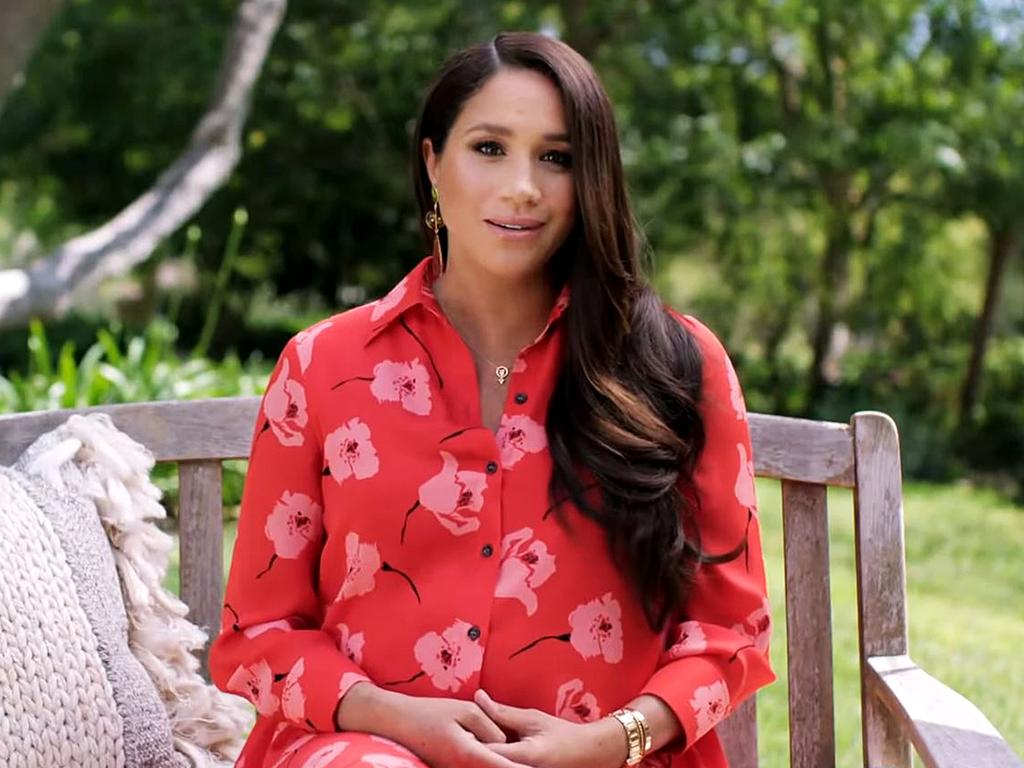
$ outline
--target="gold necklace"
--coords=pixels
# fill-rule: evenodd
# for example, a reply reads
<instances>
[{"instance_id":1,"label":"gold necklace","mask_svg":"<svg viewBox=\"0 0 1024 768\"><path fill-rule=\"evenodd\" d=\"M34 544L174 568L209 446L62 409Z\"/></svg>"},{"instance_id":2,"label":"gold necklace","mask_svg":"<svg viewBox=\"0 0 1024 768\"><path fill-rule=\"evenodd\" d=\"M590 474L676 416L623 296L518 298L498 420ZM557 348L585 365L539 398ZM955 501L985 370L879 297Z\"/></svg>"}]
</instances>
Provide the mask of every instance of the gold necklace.
<instances>
[{"instance_id":1,"label":"gold necklace","mask_svg":"<svg viewBox=\"0 0 1024 768\"><path fill-rule=\"evenodd\" d=\"M463 342L472 353L493 368L496 377L499 385L504 385L511 371L507 365L495 363L482 355L471 345L466 341L464 336L460 333L460 338L462 338Z\"/></svg>"},{"instance_id":2,"label":"gold necklace","mask_svg":"<svg viewBox=\"0 0 1024 768\"><path fill-rule=\"evenodd\" d=\"M510 368L506 365L493 362L481 354L468 342L463 334L452 320L449 313L445 310L444 314L465 345L474 356L482 360L493 368L494 373L499 385L504 385L507 380L510 373ZM438 303L440 306L440 301L438 298ZM441 307L444 310L443 304Z\"/></svg>"}]
</instances>

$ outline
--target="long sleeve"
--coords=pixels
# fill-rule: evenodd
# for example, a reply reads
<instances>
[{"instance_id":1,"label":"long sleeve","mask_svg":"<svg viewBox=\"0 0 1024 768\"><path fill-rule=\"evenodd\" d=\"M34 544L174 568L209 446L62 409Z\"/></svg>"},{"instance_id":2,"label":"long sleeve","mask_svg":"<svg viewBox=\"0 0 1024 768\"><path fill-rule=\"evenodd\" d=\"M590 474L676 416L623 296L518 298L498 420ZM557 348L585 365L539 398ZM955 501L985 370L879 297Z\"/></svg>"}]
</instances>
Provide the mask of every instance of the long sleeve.
<instances>
[{"instance_id":1,"label":"long sleeve","mask_svg":"<svg viewBox=\"0 0 1024 768\"><path fill-rule=\"evenodd\" d=\"M659 660L659 667L641 692L658 696L672 709L683 727L688 748L754 692L775 679L768 653L771 624L753 474L752 450L746 411L738 379L722 345L708 329L690 316L674 315L696 339L703 354L703 388L700 409L706 435L705 449L699 459L694 478L699 504L694 517L702 551L708 557L736 552L723 563L702 563L679 624L670 628L669 645Z\"/></svg>"},{"instance_id":2,"label":"long sleeve","mask_svg":"<svg viewBox=\"0 0 1024 768\"><path fill-rule=\"evenodd\" d=\"M211 647L210 668L213 681L221 689L247 697L264 717L278 717L311 731L335 731L334 714L341 697L353 683L368 679L331 633L322 629L322 609L316 586L323 539L322 442L312 403L313 393L307 391L302 375L308 361L293 337L280 355L261 403L255 427L232 562L226 590L222 631Z\"/></svg>"}]
</instances>

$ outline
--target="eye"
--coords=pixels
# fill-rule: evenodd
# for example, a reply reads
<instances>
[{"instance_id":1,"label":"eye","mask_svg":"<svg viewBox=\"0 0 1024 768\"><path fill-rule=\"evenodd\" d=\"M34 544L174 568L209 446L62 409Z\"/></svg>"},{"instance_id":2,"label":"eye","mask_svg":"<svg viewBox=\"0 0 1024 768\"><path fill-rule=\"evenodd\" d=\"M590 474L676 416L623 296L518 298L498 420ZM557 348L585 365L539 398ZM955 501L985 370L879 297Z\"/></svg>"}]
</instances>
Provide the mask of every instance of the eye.
<instances>
[{"instance_id":1,"label":"eye","mask_svg":"<svg viewBox=\"0 0 1024 768\"><path fill-rule=\"evenodd\" d=\"M570 153L555 150L551 150L542 157L546 158L551 156L552 161L561 166L569 169L572 165L572 158Z\"/></svg>"},{"instance_id":2,"label":"eye","mask_svg":"<svg viewBox=\"0 0 1024 768\"><path fill-rule=\"evenodd\" d=\"M474 145L475 151L487 156L496 156L498 153L503 151L501 145L492 140L485 140Z\"/></svg>"}]
</instances>

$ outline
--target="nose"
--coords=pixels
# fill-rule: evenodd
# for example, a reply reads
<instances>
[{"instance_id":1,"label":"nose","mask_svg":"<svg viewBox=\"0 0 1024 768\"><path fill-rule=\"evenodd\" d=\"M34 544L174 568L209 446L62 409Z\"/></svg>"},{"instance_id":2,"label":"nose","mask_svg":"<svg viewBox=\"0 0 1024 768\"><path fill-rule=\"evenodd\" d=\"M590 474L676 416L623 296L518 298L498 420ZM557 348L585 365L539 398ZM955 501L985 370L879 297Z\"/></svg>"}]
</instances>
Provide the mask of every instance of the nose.
<instances>
[{"instance_id":1,"label":"nose","mask_svg":"<svg viewBox=\"0 0 1024 768\"><path fill-rule=\"evenodd\" d=\"M512 177L507 188L506 197L515 207L536 205L540 200L542 193L534 179L530 160L526 160L515 165Z\"/></svg>"}]
</instances>

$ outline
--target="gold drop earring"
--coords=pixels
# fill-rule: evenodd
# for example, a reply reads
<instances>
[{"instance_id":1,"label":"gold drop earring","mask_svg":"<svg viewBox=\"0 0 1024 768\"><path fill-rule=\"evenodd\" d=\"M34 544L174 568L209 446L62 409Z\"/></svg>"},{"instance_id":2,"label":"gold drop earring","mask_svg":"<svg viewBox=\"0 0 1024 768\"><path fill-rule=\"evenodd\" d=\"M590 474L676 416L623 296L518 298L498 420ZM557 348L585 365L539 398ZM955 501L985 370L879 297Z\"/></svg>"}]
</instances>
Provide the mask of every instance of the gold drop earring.
<instances>
[{"instance_id":1,"label":"gold drop earring","mask_svg":"<svg viewBox=\"0 0 1024 768\"><path fill-rule=\"evenodd\" d=\"M433 203L433 210L427 212L425 219L425 223L434 232L434 239L432 255L432 266L435 277L438 277L444 273L446 268L446 261L442 253L439 236L440 228L445 225L439 210L439 195L437 187L431 184L431 195Z\"/></svg>"}]
</instances>

